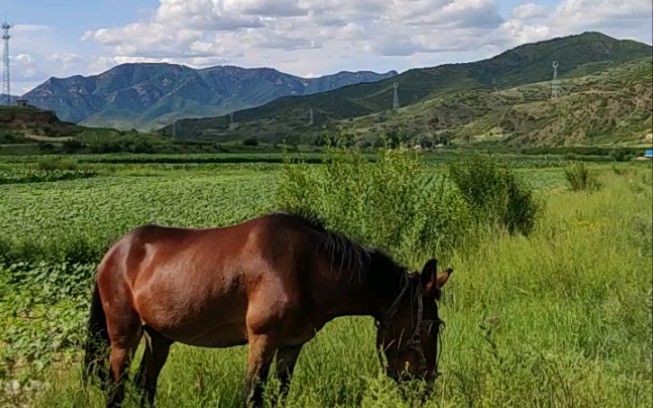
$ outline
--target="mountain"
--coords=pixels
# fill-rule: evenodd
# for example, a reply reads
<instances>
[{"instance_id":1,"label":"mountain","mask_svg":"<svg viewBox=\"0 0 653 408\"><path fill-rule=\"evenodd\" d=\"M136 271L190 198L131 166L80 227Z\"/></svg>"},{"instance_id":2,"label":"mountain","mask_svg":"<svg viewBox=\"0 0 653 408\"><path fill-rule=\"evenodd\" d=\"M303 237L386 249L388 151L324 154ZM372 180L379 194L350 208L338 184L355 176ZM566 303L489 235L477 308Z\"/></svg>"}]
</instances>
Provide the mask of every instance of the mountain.
<instances>
[{"instance_id":1,"label":"mountain","mask_svg":"<svg viewBox=\"0 0 653 408\"><path fill-rule=\"evenodd\" d=\"M431 68L413 69L389 79L344 87L336 90L313 95L283 97L262 106L235 112L236 126L229 126L230 118L225 116L212 118L179 120L175 127L176 136L184 138L209 138L219 140L238 140L248 137L256 137L263 141L279 141L284 138L289 141L308 142L318 135L323 125L346 124L349 120L390 110L393 102L394 84L398 84L399 101L402 108L461 92L480 91L488 92L494 89L507 89L527 84L550 81L552 73L552 61L559 61L558 74L561 80L589 75L632 60L651 56L652 46L629 40L618 40L597 32L587 32L582 34L522 45L489 59L469 63L447 64ZM313 126L309 126L309 112L312 108L313 114ZM171 134L173 128L169 126L161 130L166 134Z\"/></svg>"},{"instance_id":2,"label":"mountain","mask_svg":"<svg viewBox=\"0 0 653 408\"><path fill-rule=\"evenodd\" d=\"M283 96L292 95L305 95L328 91L347 85L374 81L395 76L395 71L380 74L366 71L358 72L342 72L332 75L309 79L297 77L268 68L247 69L231 66L221 66L197 70L184 66L169 64L122 64L98 75L86 77L79 75L63 79L51 78L23 96L31 104L37 107L55 111L60 119L91 126L104 126L149 128L166 124L178 118L197 117L226 114L232 111L261 105Z\"/></svg>"}]
</instances>

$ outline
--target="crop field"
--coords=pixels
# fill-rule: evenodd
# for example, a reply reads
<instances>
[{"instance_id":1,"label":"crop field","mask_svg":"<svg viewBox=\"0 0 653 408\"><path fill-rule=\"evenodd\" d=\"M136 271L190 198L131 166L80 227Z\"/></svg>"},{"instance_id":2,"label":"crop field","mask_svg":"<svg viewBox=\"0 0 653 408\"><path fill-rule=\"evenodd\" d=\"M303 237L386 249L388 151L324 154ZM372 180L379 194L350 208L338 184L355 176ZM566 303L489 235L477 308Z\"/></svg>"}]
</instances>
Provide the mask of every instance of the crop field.
<instances>
[{"instance_id":1,"label":"crop field","mask_svg":"<svg viewBox=\"0 0 653 408\"><path fill-rule=\"evenodd\" d=\"M302 350L285 407L651 407L652 375L652 174L650 163L597 163L586 165L596 181L595 188L573 192L564 173L572 162L563 158L503 158L516 178L530 186L540 209L527 236L478 221L463 227L473 211L457 188L445 189L448 198L428 206L440 193L415 202L415 215L436 208L445 216L428 214L422 218L400 210L378 222L379 214L392 214L394 202L410 201L384 192L385 186L411 186L412 175L446 177L450 170L440 156L416 162L393 156L360 171L354 159L342 167L313 164L284 165L277 160L229 161L214 159L175 161L174 157L156 162L143 158L89 156L69 163L49 163L37 158L0 161L0 406L53 407L103 407L103 396L97 386L81 386L80 357L95 266L112 241L132 228L145 223L200 227L228 225L293 202L298 186L338 186L323 174L357 174L368 185L374 205L366 206L365 197L348 199L337 191L322 197L296 199L319 210L338 227L373 245L380 245L414 269L434 255L455 270L441 300L440 312L446 323L440 369L443 373L424 406L409 394L406 399L382 373L374 348L375 329L371 317L339 318L330 323ZM212 350L174 344L158 383L157 407L239 407L246 366L246 346ZM406 244L417 219L438 220L449 235L415 245ZM377 223L407 238L396 245L385 238ZM126 407L137 406L138 396L130 389ZM303 184L297 184L297 175L314 174ZM265 392L275 394L274 380Z\"/></svg>"}]
</instances>

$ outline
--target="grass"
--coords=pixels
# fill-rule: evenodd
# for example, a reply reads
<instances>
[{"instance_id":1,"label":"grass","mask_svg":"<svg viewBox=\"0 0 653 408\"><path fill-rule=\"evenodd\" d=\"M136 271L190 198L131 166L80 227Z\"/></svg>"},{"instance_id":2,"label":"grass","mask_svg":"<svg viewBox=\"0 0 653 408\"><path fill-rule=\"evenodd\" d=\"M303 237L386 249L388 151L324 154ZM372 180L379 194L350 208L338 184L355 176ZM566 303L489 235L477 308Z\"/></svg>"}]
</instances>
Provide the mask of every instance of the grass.
<instances>
[{"instance_id":1,"label":"grass","mask_svg":"<svg viewBox=\"0 0 653 408\"><path fill-rule=\"evenodd\" d=\"M600 188L600 184L599 182L587 166L583 163L577 163L564 171L565 177L571 190L576 191L592 191Z\"/></svg>"},{"instance_id":2,"label":"grass","mask_svg":"<svg viewBox=\"0 0 653 408\"><path fill-rule=\"evenodd\" d=\"M444 373L426 407L494 407L498 406L577 407L644 407L653 405L651 360L652 226L651 166L618 165L619 173L607 166L591 165L604 188L590 195L566 188L562 169L522 169L519 173L538 186L537 196L545 202L541 217L528 237L492 230L483 235L480 245L456 248L449 259L456 270L445 291L440 310L446 323L441 369ZM49 237L64 240L81 236L101 240L100 247L124 229L147 220L180 225L215 225L233 222L267 209L279 178L273 168L228 171L191 169L182 170L157 167L154 175L142 176L137 169L118 169L112 174L89 179L5 186L8 193L0 203L0 231L15 238ZM381 374L374 350L374 327L371 318L340 318L327 325L302 351L287 406L294 407L411 407L420 405L415 401L401 399L394 386ZM246 347L210 350L175 344L159 381L158 407L238 406L244 376ZM45 309L49 318L30 322L22 338L41 339L62 331L78 332L86 315L87 281L72 276L87 276L91 270L66 269L53 275L55 260L48 259L42 266L17 266L0 274L0 300L14 299L29 286L32 300L25 308L33 311L40 298L55 299ZM76 353L57 349L57 358L42 371L30 370L42 356L19 370L0 372L0 378L37 378L49 385L41 391L16 395L0 391L0 405L14 406L22 403L36 407L101 407L103 402L97 387L81 387ZM1 302L0 355L7 346L7 328L16 325L8 302ZM426 252L405 255L417 265ZM439 166L426 166L427 171L438 172ZM128 406L135 406L133 391Z\"/></svg>"}]
</instances>

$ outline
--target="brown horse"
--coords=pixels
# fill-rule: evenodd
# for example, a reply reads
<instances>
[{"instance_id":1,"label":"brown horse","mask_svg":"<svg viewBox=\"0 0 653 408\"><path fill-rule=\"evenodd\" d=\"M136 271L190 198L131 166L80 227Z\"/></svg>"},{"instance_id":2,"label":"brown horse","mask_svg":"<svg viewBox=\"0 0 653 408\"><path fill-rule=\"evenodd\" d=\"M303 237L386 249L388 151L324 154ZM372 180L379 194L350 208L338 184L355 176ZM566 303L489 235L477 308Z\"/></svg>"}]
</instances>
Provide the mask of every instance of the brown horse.
<instances>
[{"instance_id":1,"label":"brown horse","mask_svg":"<svg viewBox=\"0 0 653 408\"><path fill-rule=\"evenodd\" d=\"M370 315L377 321L377 345L387 360L387 374L399 382L405 376L424 379L432 384L437 374L437 344L440 321L436 301L452 269L436 277L436 260L428 261L421 274L412 274L378 250L365 248L336 233L327 230L313 217L294 214L272 213L224 228L186 229L147 225L136 228L119 239L109 250L99 266L90 310L89 333L85 359L86 374L94 372L108 383L107 406L120 406L124 397L125 373L142 336L146 339L144 356L135 382L142 391L142 404L153 403L158 377L173 342L204 347L226 347L248 344L248 365L244 395L245 402L261 405L264 382L276 352L276 372L281 384L281 396L285 395L301 349L327 322L339 316ZM108 345L110 352L109 373L103 369L103 350Z\"/></svg>"}]
</instances>

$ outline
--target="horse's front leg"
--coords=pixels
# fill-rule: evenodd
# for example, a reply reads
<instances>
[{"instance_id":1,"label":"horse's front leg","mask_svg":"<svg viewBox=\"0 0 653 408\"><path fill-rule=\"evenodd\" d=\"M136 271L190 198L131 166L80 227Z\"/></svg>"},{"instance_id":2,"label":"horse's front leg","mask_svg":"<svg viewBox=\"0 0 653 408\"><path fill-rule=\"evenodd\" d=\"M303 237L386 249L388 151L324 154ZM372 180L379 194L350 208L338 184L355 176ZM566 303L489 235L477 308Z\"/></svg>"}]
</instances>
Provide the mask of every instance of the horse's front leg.
<instances>
[{"instance_id":1,"label":"horse's front leg","mask_svg":"<svg viewBox=\"0 0 653 408\"><path fill-rule=\"evenodd\" d=\"M266 334L249 336L248 367L244 395L245 404L249 406L260 407L263 405L263 394L265 382L267 378L269 370L276 348L272 341L270 336Z\"/></svg>"}]
</instances>

